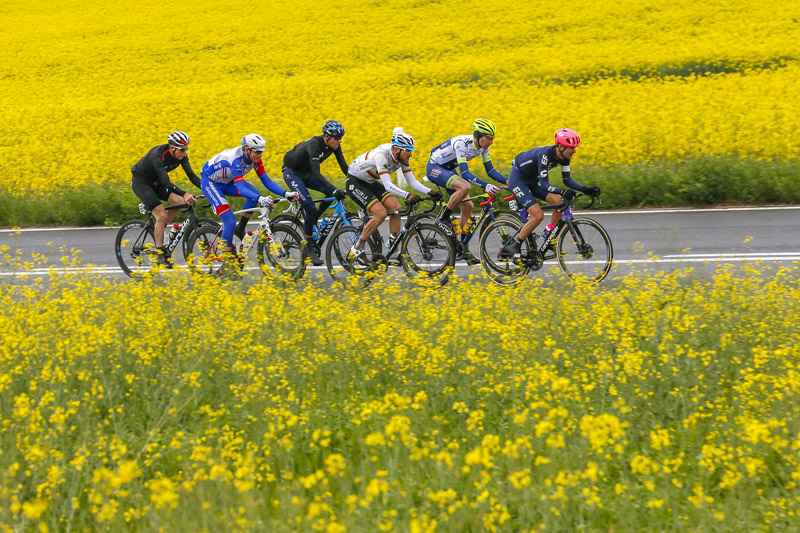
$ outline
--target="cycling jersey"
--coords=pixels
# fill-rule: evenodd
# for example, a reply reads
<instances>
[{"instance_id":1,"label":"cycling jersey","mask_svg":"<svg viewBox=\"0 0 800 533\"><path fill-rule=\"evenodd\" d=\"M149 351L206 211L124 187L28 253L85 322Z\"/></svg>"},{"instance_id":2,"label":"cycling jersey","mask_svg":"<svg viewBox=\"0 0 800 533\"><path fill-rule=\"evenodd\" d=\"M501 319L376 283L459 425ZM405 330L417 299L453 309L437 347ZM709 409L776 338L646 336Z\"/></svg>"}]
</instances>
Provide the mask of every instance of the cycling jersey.
<instances>
[{"instance_id":1,"label":"cycling jersey","mask_svg":"<svg viewBox=\"0 0 800 533\"><path fill-rule=\"evenodd\" d=\"M284 167L294 170L301 176L307 174L313 179L317 180L322 186L321 191L330 196L336 188L321 174L320 166L330 155L334 154L342 172L346 176L348 171L348 167L341 148L333 149L324 142L324 135L319 135L298 144L284 156Z\"/></svg>"},{"instance_id":2,"label":"cycling jersey","mask_svg":"<svg viewBox=\"0 0 800 533\"><path fill-rule=\"evenodd\" d=\"M407 198L410 194L394 184L391 180L391 174L402 168L405 179L414 190L425 195L429 194L431 190L417 181L408 165L403 164L392 155L392 143L386 143L357 157L349 166L348 174L367 183L381 180L386 190L400 197Z\"/></svg>"},{"instance_id":3,"label":"cycling jersey","mask_svg":"<svg viewBox=\"0 0 800 533\"><path fill-rule=\"evenodd\" d=\"M228 149L216 155L204 164L202 171L203 177L216 183L225 184L234 183L243 193L238 184L245 181L244 175L254 170L266 188L275 195L285 196L286 191L270 179L264 168L263 163L260 159L254 164L243 152L243 147L238 147ZM249 197L246 193L241 196Z\"/></svg>"},{"instance_id":4,"label":"cycling jersey","mask_svg":"<svg viewBox=\"0 0 800 533\"><path fill-rule=\"evenodd\" d=\"M490 148L484 149L475 145L474 135L462 135L453 137L442 143L431 151L430 163L438 165L452 172L458 167L461 177L470 183L486 188L487 183L473 175L469 170L468 161L481 156L487 175L496 181L505 184L507 180L493 166L490 155Z\"/></svg>"},{"instance_id":5,"label":"cycling jersey","mask_svg":"<svg viewBox=\"0 0 800 533\"><path fill-rule=\"evenodd\" d=\"M200 187L200 178L194 173L189 162L188 153L180 161L170 153L170 144L165 144L154 147L131 168L132 178L160 185L160 189L164 189L182 196L186 193L170 181L168 173L180 166L194 186Z\"/></svg>"},{"instance_id":6,"label":"cycling jersey","mask_svg":"<svg viewBox=\"0 0 800 533\"><path fill-rule=\"evenodd\" d=\"M539 184L541 188L552 193L563 194L564 190L549 184L549 171L557 166L561 167L562 180L567 187L583 192L585 187L571 178L570 171L570 159L559 159L557 155L557 145L548 145L534 148L516 155L512 163L512 168L519 172L523 181L531 185Z\"/></svg>"}]
</instances>

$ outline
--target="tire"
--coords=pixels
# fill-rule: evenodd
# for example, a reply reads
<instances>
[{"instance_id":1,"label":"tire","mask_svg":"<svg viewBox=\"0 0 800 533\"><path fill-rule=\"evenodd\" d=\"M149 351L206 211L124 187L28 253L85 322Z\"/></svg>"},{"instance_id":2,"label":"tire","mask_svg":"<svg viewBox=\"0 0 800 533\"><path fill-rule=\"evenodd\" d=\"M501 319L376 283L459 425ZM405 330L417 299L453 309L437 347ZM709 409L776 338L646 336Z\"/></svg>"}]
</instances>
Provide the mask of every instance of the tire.
<instances>
[{"instance_id":1,"label":"tire","mask_svg":"<svg viewBox=\"0 0 800 533\"><path fill-rule=\"evenodd\" d=\"M182 244L182 250L184 258L188 265L188 259L191 249L191 238L194 232L195 231L187 231L184 236ZM195 229L201 227L210 227L219 228L220 224L216 220L209 218L197 218L197 224Z\"/></svg>"},{"instance_id":2,"label":"tire","mask_svg":"<svg viewBox=\"0 0 800 533\"><path fill-rule=\"evenodd\" d=\"M305 230L303 224L303 218L302 213L296 216L296 215L289 213L281 213L270 218L270 222L273 227L277 224L288 224L301 235L303 235Z\"/></svg>"},{"instance_id":3,"label":"tire","mask_svg":"<svg viewBox=\"0 0 800 533\"><path fill-rule=\"evenodd\" d=\"M440 228L434 224L415 222L414 226L406 234L402 243L400 259L405 272L411 279L431 281L435 284L440 286L446 283L455 264L455 247L451 238Z\"/></svg>"},{"instance_id":4,"label":"tire","mask_svg":"<svg viewBox=\"0 0 800 533\"><path fill-rule=\"evenodd\" d=\"M154 257L150 251L155 252L155 242L153 228L150 224L140 220L131 220L121 226L115 238L115 254L121 269L131 278L149 272L155 263Z\"/></svg>"},{"instance_id":5,"label":"tire","mask_svg":"<svg viewBox=\"0 0 800 533\"><path fill-rule=\"evenodd\" d=\"M347 257L352 246L358 241L360 231L353 226L346 226L342 225L326 238L325 261L328 272L333 281L337 282L349 287L360 288L366 287L374 277L376 272L358 268ZM365 248L368 260L372 263L376 263L382 251L379 241L370 237Z\"/></svg>"},{"instance_id":6,"label":"tire","mask_svg":"<svg viewBox=\"0 0 800 533\"><path fill-rule=\"evenodd\" d=\"M217 276L223 264L223 252L220 248L221 228L206 225L197 228L190 236L189 252L186 256L186 262L191 271Z\"/></svg>"},{"instance_id":7,"label":"tire","mask_svg":"<svg viewBox=\"0 0 800 533\"><path fill-rule=\"evenodd\" d=\"M506 243L518 234L523 224L510 220L498 220L488 225L481 235L480 244L480 259L489 278L498 285L511 286L516 284L527 275L529 268L526 264L518 264L509 257L505 257L501 252ZM521 254L524 258L533 248L532 239L527 239L521 245Z\"/></svg>"},{"instance_id":8,"label":"tire","mask_svg":"<svg viewBox=\"0 0 800 533\"><path fill-rule=\"evenodd\" d=\"M294 281L299 280L304 274L306 267L306 243L303 237L294 229L293 225L285 223L280 223L270 226L271 238L267 231L262 232L257 248L258 254L258 261L262 271L265 275L269 266L275 269L280 275L285 276Z\"/></svg>"},{"instance_id":9,"label":"tire","mask_svg":"<svg viewBox=\"0 0 800 533\"><path fill-rule=\"evenodd\" d=\"M600 224L590 218L576 218L571 221L574 231L572 235L569 225L565 225L557 237L556 253L560 267L563 273L574 281L585 281L591 283L600 283L610 272L613 261L613 246L607 233Z\"/></svg>"}]
</instances>

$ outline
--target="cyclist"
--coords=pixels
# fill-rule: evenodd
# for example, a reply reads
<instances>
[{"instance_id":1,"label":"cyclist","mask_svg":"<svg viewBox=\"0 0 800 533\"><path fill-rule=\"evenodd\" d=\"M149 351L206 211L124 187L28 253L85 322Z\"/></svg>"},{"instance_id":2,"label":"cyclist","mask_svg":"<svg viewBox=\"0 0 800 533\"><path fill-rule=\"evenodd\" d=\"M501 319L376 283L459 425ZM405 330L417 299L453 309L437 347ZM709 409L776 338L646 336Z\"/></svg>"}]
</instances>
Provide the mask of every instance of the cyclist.
<instances>
[{"instance_id":1,"label":"cyclist","mask_svg":"<svg viewBox=\"0 0 800 533\"><path fill-rule=\"evenodd\" d=\"M347 177L348 167L341 148L341 140L345 132L344 127L337 121L327 120L322 128L322 135L315 136L298 144L284 156L283 176L286 184L299 195L304 214L304 228L307 242L313 244L306 249L312 264L318 266L323 264L312 236L313 229L319 217L331 205L326 202L321 203L318 211L307 189L315 190L342 201L345 197L344 191L336 189L320 172L320 164L332 154L334 154L342 172Z\"/></svg>"},{"instance_id":2,"label":"cyclist","mask_svg":"<svg viewBox=\"0 0 800 533\"><path fill-rule=\"evenodd\" d=\"M214 156L203 165L201 173L201 188L223 223L221 242L224 258L223 264L235 269L239 268L238 257L232 250L234 231L242 238L251 213L244 213L237 227L235 217L225 196L240 196L246 198L243 209L248 209L256 206L269 207L274 203L272 197L260 195L257 189L245 180L244 176L251 170L255 170L263 185L272 193L296 201L298 196L296 192L286 191L270 179L265 170L261 158L265 148L265 139L260 135L252 133L242 137L240 146L225 150Z\"/></svg>"},{"instance_id":3,"label":"cyclist","mask_svg":"<svg viewBox=\"0 0 800 533\"><path fill-rule=\"evenodd\" d=\"M508 180L508 186L527 212L528 218L517 237L504 246L503 252L519 258L522 241L528 237L543 219L544 215L541 207L535 199L547 201L550 205L558 205L575 197L575 189L592 196L600 196L600 188L583 186L571 178L570 167L571 160L581 142L579 135L569 128L560 128L555 134L555 144L534 148L519 154L514 158ZM560 165L562 179L568 190L549 184L549 171ZM561 213L554 209L550 222L555 227L561 219Z\"/></svg>"},{"instance_id":4,"label":"cyclist","mask_svg":"<svg viewBox=\"0 0 800 533\"><path fill-rule=\"evenodd\" d=\"M183 131L174 131L167 136L168 143L154 147L131 168L132 177L131 184L133 191L155 218L155 244L158 252L157 263L172 269L171 257L163 242L165 228L178 214L179 210L166 210L161 201L166 201L173 206L183 203L194 204L196 200L195 196L184 191L170 181L168 174L180 165L194 186L200 188L200 179L193 171L188 158L189 136Z\"/></svg>"},{"instance_id":5,"label":"cyclist","mask_svg":"<svg viewBox=\"0 0 800 533\"><path fill-rule=\"evenodd\" d=\"M443 195L438 191L433 191L419 182L410 169L409 162L415 147L415 141L411 135L398 130L393 135L390 143L383 144L359 156L350 164L346 181L347 194L360 206L373 215L361 232L360 239L350 250L347 258L356 260L365 267L369 262L364 251L365 244L368 239L386 218L388 211L398 211L400 207L395 195L405 198L410 205L418 202L420 198L417 194L409 193L394 184L391 180L391 174L401 168L407 182L415 191L438 199ZM400 214L392 214L390 218L390 244L398 237L401 227Z\"/></svg>"},{"instance_id":6,"label":"cyclist","mask_svg":"<svg viewBox=\"0 0 800 533\"><path fill-rule=\"evenodd\" d=\"M478 118L472 123L473 135L463 135L450 138L432 150L426 169L428 179L435 184L445 187L451 197L440 215L440 219L450 228L452 222L450 216L459 204L461 212L460 225L463 229L471 217L474 205L471 201L465 200L469 194L471 185L481 186L487 194L494 195L499 191L499 187L479 179L469 171L468 161L480 156L488 176L501 183L506 185L507 179L493 167L489 153L496 134L496 125L486 118ZM462 246L460 253L470 266L481 262Z\"/></svg>"}]
</instances>

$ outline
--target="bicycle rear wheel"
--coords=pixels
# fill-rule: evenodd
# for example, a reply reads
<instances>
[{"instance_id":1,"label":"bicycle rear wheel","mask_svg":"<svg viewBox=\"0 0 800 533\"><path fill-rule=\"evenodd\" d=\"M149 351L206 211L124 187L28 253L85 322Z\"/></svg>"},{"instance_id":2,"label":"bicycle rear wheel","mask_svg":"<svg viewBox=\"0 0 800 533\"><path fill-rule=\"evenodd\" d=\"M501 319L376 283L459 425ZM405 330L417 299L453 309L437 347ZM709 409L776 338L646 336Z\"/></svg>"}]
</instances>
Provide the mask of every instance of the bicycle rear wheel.
<instances>
[{"instance_id":1,"label":"bicycle rear wheel","mask_svg":"<svg viewBox=\"0 0 800 533\"><path fill-rule=\"evenodd\" d=\"M374 266L381 263L380 259L382 250L379 242L372 238L368 240L365 249L367 259L370 263L369 267L357 265L353 259L348 257L351 247L358 242L360 233L354 226L341 226L326 238L325 259L326 265L329 275L334 281L349 287L360 288L366 287L378 273Z\"/></svg>"},{"instance_id":2,"label":"bicycle rear wheel","mask_svg":"<svg viewBox=\"0 0 800 533\"><path fill-rule=\"evenodd\" d=\"M212 275L216 275L219 273L223 263L223 250L220 244L222 227L202 226L194 231L189 240L189 253L186 258L187 265L192 271Z\"/></svg>"},{"instance_id":3,"label":"bicycle rear wheel","mask_svg":"<svg viewBox=\"0 0 800 533\"><path fill-rule=\"evenodd\" d=\"M306 242L291 224L281 223L271 226L272 240L266 231L262 232L258 245L258 262L264 274L269 264L281 274L287 276L292 280L299 280L304 274L306 267Z\"/></svg>"},{"instance_id":4,"label":"bicycle rear wheel","mask_svg":"<svg viewBox=\"0 0 800 533\"><path fill-rule=\"evenodd\" d=\"M219 228L220 224L216 220L202 217L197 217L196 226L192 231L186 231L183 241L181 245L184 258L188 263L188 258L191 252L191 239L194 229L207 226L210 227Z\"/></svg>"},{"instance_id":5,"label":"bicycle rear wheel","mask_svg":"<svg viewBox=\"0 0 800 533\"><path fill-rule=\"evenodd\" d=\"M448 281L449 275L455 264L455 248L453 242L442 229L433 224L415 222L414 226L406 234L402 244L400 259L403 267L409 278L416 280L425 280L441 287Z\"/></svg>"},{"instance_id":6,"label":"bicycle rear wheel","mask_svg":"<svg viewBox=\"0 0 800 533\"><path fill-rule=\"evenodd\" d=\"M128 276L133 277L150 271L155 264L155 256L156 248L153 229L151 225L141 220L132 220L123 224L118 231L115 241L115 253L119 266Z\"/></svg>"},{"instance_id":7,"label":"bicycle rear wheel","mask_svg":"<svg viewBox=\"0 0 800 533\"><path fill-rule=\"evenodd\" d=\"M564 274L574 281L585 281L591 283L600 283L610 272L613 260L613 249L611 241L607 233L600 224L590 218L577 218L572 220L573 233L566 224L557 238L557 247L556 252L560 268Z\"/></svg>"},{"instance_id":8,"label":"bicycle rear wheel","mask_svg":"<svg viewBox=\"0 0 800 533\"><path fill-rule=\"evenodd\" d=\"M480 242L480 258L489 278L495 283L506 286L515 285L528 274L529 267L524 260L515 259L503 249L519 232L522 226L520 223L509 219L494 221L482 231ZM522 258L526 258L533 247L529 238L522 242L520 253Z\"/></svg>"}]
</instances>

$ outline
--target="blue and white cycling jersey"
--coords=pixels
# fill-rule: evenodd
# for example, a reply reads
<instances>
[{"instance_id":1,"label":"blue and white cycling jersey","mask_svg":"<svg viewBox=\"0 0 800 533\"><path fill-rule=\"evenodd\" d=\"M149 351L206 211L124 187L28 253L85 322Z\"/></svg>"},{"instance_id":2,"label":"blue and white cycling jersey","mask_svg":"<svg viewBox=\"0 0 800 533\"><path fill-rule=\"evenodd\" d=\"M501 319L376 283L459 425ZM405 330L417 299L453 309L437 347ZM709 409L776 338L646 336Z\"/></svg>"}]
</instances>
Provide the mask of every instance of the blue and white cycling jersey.
<instances>
[{"instance_id":1,"label":"blue and white cycling jersey","mask_svg":"<svg viewBox=\"0 0 800 533\"><path fill-rule=\"evenodd\" d=\"M212 181L219 183L226 184L243 180L245 175L254 169L260 178L266 174L263 164L261 160L254 164L250 160L243 152L243 147L239 146L225 150L216 155L204 164L202 171L205 176ZM269 189L276 194L283 194L275 190Z\"/></svg>"},{"instance_id":2,"label":"blue and white cycling jersey","mask_svg":"<svg viewBox=\"0 0 800 533\"><path fill-rule=\"evenodd\" d=\"M506 178L493 167L490 155L490 148L483 149L475 144L473 135L460 135L449 139L432 150L430 157L430 163L440 166L449 171L454 171L458 166L460 177L473 184L485 187L487 183L474 176L469 170L468 161L481 156L486 173L493 179L501 183L506 183Z\"/></svg>"}]
</instances>

